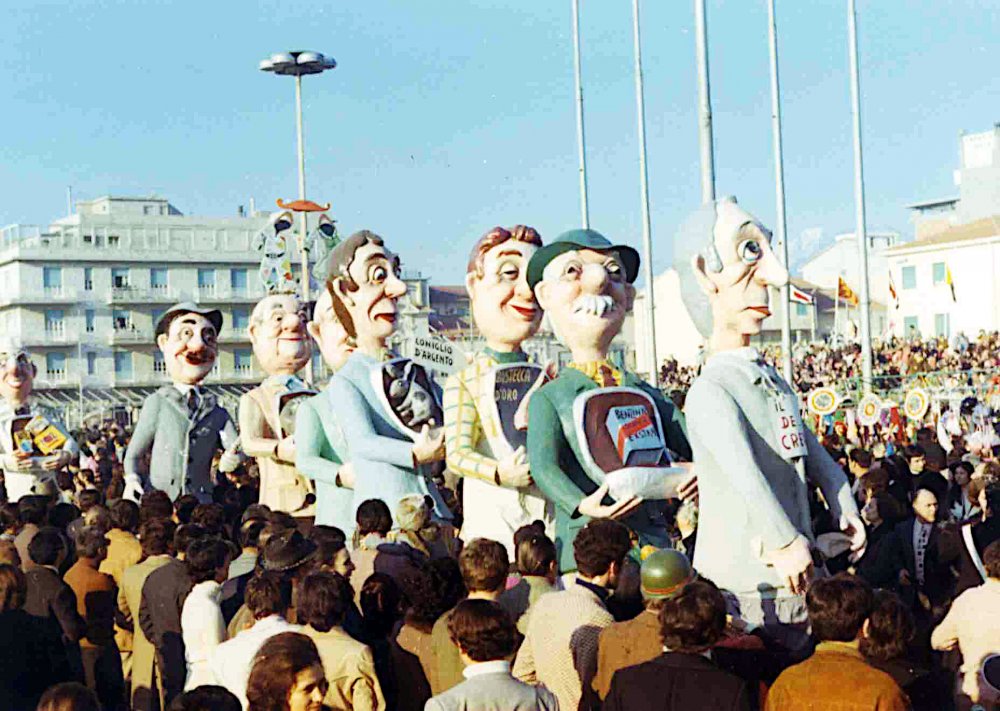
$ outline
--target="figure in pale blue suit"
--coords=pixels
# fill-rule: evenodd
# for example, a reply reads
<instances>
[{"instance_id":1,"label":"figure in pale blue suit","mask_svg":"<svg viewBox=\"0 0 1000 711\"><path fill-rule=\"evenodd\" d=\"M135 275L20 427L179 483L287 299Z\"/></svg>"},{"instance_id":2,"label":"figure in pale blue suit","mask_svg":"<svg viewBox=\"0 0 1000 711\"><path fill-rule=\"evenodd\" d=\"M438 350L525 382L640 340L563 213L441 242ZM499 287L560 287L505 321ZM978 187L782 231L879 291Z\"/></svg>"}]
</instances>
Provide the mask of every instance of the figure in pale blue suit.
<instances>
[{"instance_id":1,"label":"figure in pale blue suit","mask_svg":"<svg viewBox=\"0 0 1000 711\"><path fill-rule=\"evenodd\" d=\"M413 494L430 495L437 517L450 520L451 515L430 476L433 465L445 459L444 436L440 421L433 432L426 424L419 433L412 434L397 423L382 393L376 393L373 379L381 386L381 367L386 355L386 342L394 333L398 313L397 302L408 291L399 276L399 259L385 248L383 238L364 229L347 238L330 254L327 286L333 309L355 350L331 381L329 392L337 422L347 443L347 452L341 456L352 463L354 483L353 512L367 499L382 499L393 512L402 497Z\"/></svg>"}]
</instances>

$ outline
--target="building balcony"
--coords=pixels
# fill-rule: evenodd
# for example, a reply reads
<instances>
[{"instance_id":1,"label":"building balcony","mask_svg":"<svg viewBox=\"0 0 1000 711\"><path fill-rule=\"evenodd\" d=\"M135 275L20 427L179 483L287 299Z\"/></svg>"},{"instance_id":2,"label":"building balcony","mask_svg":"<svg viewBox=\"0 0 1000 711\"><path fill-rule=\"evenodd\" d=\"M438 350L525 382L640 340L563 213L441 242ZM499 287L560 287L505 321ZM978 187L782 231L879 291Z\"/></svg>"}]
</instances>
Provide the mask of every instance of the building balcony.
<instances>
[{"instance_id":1,"label":"building balcony","mask_svg":"<svg viewBox=\"0 0 1000 711\"><path fill-rule=\"evenodd\" d=\"M114 287L107 293L106 304L173 303L178 300L177 293L166 287L152 287L148 288L130 287Z\"/></svg>"},{"instance_id":2,"label":"building balcony","mask_svg":"<svg viewBox=\"0 0 1000 711\"><path fill-rule=\"evenodd\" d=\"M75 304L79 299L76 290L59 287L48 287L43 289L26 290L13 294L7 294L0 296L0 306L19 305L27 306L40 305Z\"/></svg>"},{"instance_id":3,"label":"building balcony","mask_svg":"<svg viewBox=\"0 0 1000 711\"><path fill-rule=\"evenodd\" d=\"M54 371L40 370L35 382L36 387L53 389L56 388L62 388L79 387L81 382L80 375L63 371Z\"/></svg>"},{"instance_id":4,"label":"building balcony","mask_svg":"<svg viewBox=\"0 0 1000 711\"><path fill-rule=\"evenodd\" d=\"M224 325L221 333L219 336L219 342L224 344L229 343L248 343L250 339L248 328L228 328Z\"/></svg>"},{"instance_id":5,"label":"building balcony","mask_svg":"<svg viewBox=\"0 0 1000 711\"><path fill-rule=\"evenodd\" d=\"M217 286L219 287L201 287L197 288L194 295L197 303L202 304L247 303L254 303L264 296L262 289L247 288L243 289Z\"/></svg>"},{"instance_id":6,"label":"building balcony","mask_svg":"<svg viewBox=\"0 0 1000 711\"><path fill-rule=\"evenodd\" d=\"M133 327L127 327L125 328L115 328L108 336L108 341L110 345L134 345L138 344L147 345L152 345L154 342L154 336L152 331L148 329L141 329Z\"/></svg>"},{"instance_id":7,"label":"building balcony","mask_svg":"<svg viewBox=\"0 0 1000 711\"><path fill-rule=\"evenodd\" d=\"M21 340L24 346L76 346L79 342L78 334L74 331L69 330L64 327L55 327L49 326L40 331L34 332L28 331L22 335Z\"/></svg>"},{"instance_id":8,"label":"building balcony","mask_svg":"<svg viewBox=\"0 0 1000 711\"><path fill-rule=\"evenodd\" d=\"M249 383L258 384L267 376L250 368L234 368L229 370L223 371L217 373L213 371L208 382L239 383Z\"/></svg>"}]
</instances>

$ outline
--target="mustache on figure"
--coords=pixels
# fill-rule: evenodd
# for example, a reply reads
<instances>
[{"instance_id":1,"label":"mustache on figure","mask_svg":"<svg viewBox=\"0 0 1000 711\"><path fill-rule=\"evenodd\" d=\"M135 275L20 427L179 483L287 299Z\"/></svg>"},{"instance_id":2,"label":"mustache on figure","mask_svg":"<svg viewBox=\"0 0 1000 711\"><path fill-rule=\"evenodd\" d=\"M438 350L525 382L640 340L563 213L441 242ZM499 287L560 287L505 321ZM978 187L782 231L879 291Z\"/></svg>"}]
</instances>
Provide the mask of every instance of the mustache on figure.
<instances>
[{"instance_id":1,"label":"mustache on figure","mask_svg":"<svg viewBox=\"0 0 1000 711\"><path fill-rule=\"evenodd\" d=\"M612 297L608 295L594 295L587 294L579 296L574 302L573 307L573 313L584 313L600 317L603 317L615 308L615 303Z\"/></svg>"}]
</instances>

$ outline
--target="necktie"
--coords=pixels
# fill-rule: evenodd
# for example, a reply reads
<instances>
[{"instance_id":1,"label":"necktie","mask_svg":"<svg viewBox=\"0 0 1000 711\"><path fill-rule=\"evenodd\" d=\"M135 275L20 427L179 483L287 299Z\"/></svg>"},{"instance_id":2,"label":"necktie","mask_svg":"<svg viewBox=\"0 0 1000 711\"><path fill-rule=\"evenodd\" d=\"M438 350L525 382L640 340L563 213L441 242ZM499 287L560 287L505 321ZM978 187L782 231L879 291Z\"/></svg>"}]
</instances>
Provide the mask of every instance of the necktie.
<instances>
[{"instance_id":1,"label":"necktie","mask_svg":"<svg viewBox=\"0 0 1000 711\"><path fill-rule=\"evenodd\" d=\"M17 408L15 412L15 416L26 416L30 414L30 407L26 405L21 405L23 406Z\"/></svg>"},{"instance_id":2,"label":"necktie","mask_svg":"<svg viewBox=\"0 0 1000 711\"><path fill-rule=\"evenodd\" d=\"M196 414L199 408L200 398L196 388L193 388L188 391L187 400L187 405L190 418L193 418Z\"/></svg>"},{"instance_id":3,"label":"necktie","mask_svg":"<svg viewBox=\"0 0 1000 711\"><path fill-rule=\"evenodd\" d=\"M598 368L598 376L602 387L613 387L617 385L613 375L611 368L604 364L601 364Z\"/></svg>"},{"instance_id":4,"label":"necktie","mask_svg":"<svg viewBox=\"0 0 1000 711\"><path fill-rule=\"evenodd\" d=\"M925 555L931 529L929 525L920 522L920 532L918 536L918 544L915 553L915 565L918 584L923 585L925 573Z\"/></svg>"}]
</instances>

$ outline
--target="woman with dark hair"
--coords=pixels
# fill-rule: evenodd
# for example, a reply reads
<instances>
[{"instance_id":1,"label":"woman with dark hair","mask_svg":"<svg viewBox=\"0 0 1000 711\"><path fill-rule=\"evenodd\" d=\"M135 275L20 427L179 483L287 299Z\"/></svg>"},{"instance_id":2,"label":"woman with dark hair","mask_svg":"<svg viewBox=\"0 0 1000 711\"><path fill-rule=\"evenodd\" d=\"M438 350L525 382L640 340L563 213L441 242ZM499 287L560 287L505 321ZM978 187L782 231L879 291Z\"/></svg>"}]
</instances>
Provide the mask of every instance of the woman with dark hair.
<instances>
[{"instance_id":1,"label":"woman with dark hair","mask_svg":"<svg viewBox=\"0 0 1000 711\"><path fill-rule=\"evenodd\" d=\"M255 655L247 686L248 711L320 711L325 708L323 702L328 686L319 654L314 642L303 634L286 631L267 640Z\"/></svg>"},{"instance_id":2,"label":"woman with dark hair","mask_svg":"<svg viewBox=\"0 0 1000 711\"><path fill-rule=\"evenodd\" d=\"M951 483L945 501L945 511L951 521L958 523L964 523L979 516L981 511L978 505L977 496L970 494L970 485L974 468L970 462L959 461L951 464Z\"/></svg>"},{"instance_id":3,"label":"woman with dark hair","mask_svg":"<svg viewBox=\"0 0 1000 711\"><path fill-rule=\"evenodd\" d=\"M500 600L511 615L518 630L522 635L526 632L528 616L531 607L543 594L557 590L558 569L556 548L553 542L544 532L544 528L539 521L519 529L514 533L515 557L515 564L521 579L517 584L502 593Z\"/></svg>"},{"instance_id":4,"label":"woman with dark hair","mask_svg":"<svg viewBox=\"0 0 1000 711\"><path fill-rule=\"evenodd\" d=\"M913 711L936 711L948 707L948 692L937 684L930 672L907 659L907 653L914 638L916 629L913 615L897 594L890 591L880 590L874 593L874 604L860 643L860 649L869 665L889 674L910 698Z\"/></svg>"},{"instance_id":5,"label":"woman with dark hair","mask_svg":"<svg viewBox=\"0 0 1000 711\"><path fill-rule=\"evenodd\" d=\"M376 673L386 701L386 707L390 709L396 708L396 689L391 658L389 638L402 615L402 594L399 586L393 578L385 574L372 573L360 588L359 603L363 617L362 636L371 649L374 659Z\"/></svg>"},{"instance_id":6,"label":"woman with dark hair","mask_svg":"<svg viewBox=\"0 0 1000 711\"><path fill-rule=\"evenodd\" d=\"M84 685L74 682L68 682L55 685L47 690L39 701L36 711L101 711L101 706L95 694Z\"/></svg>"}]
</instances>

